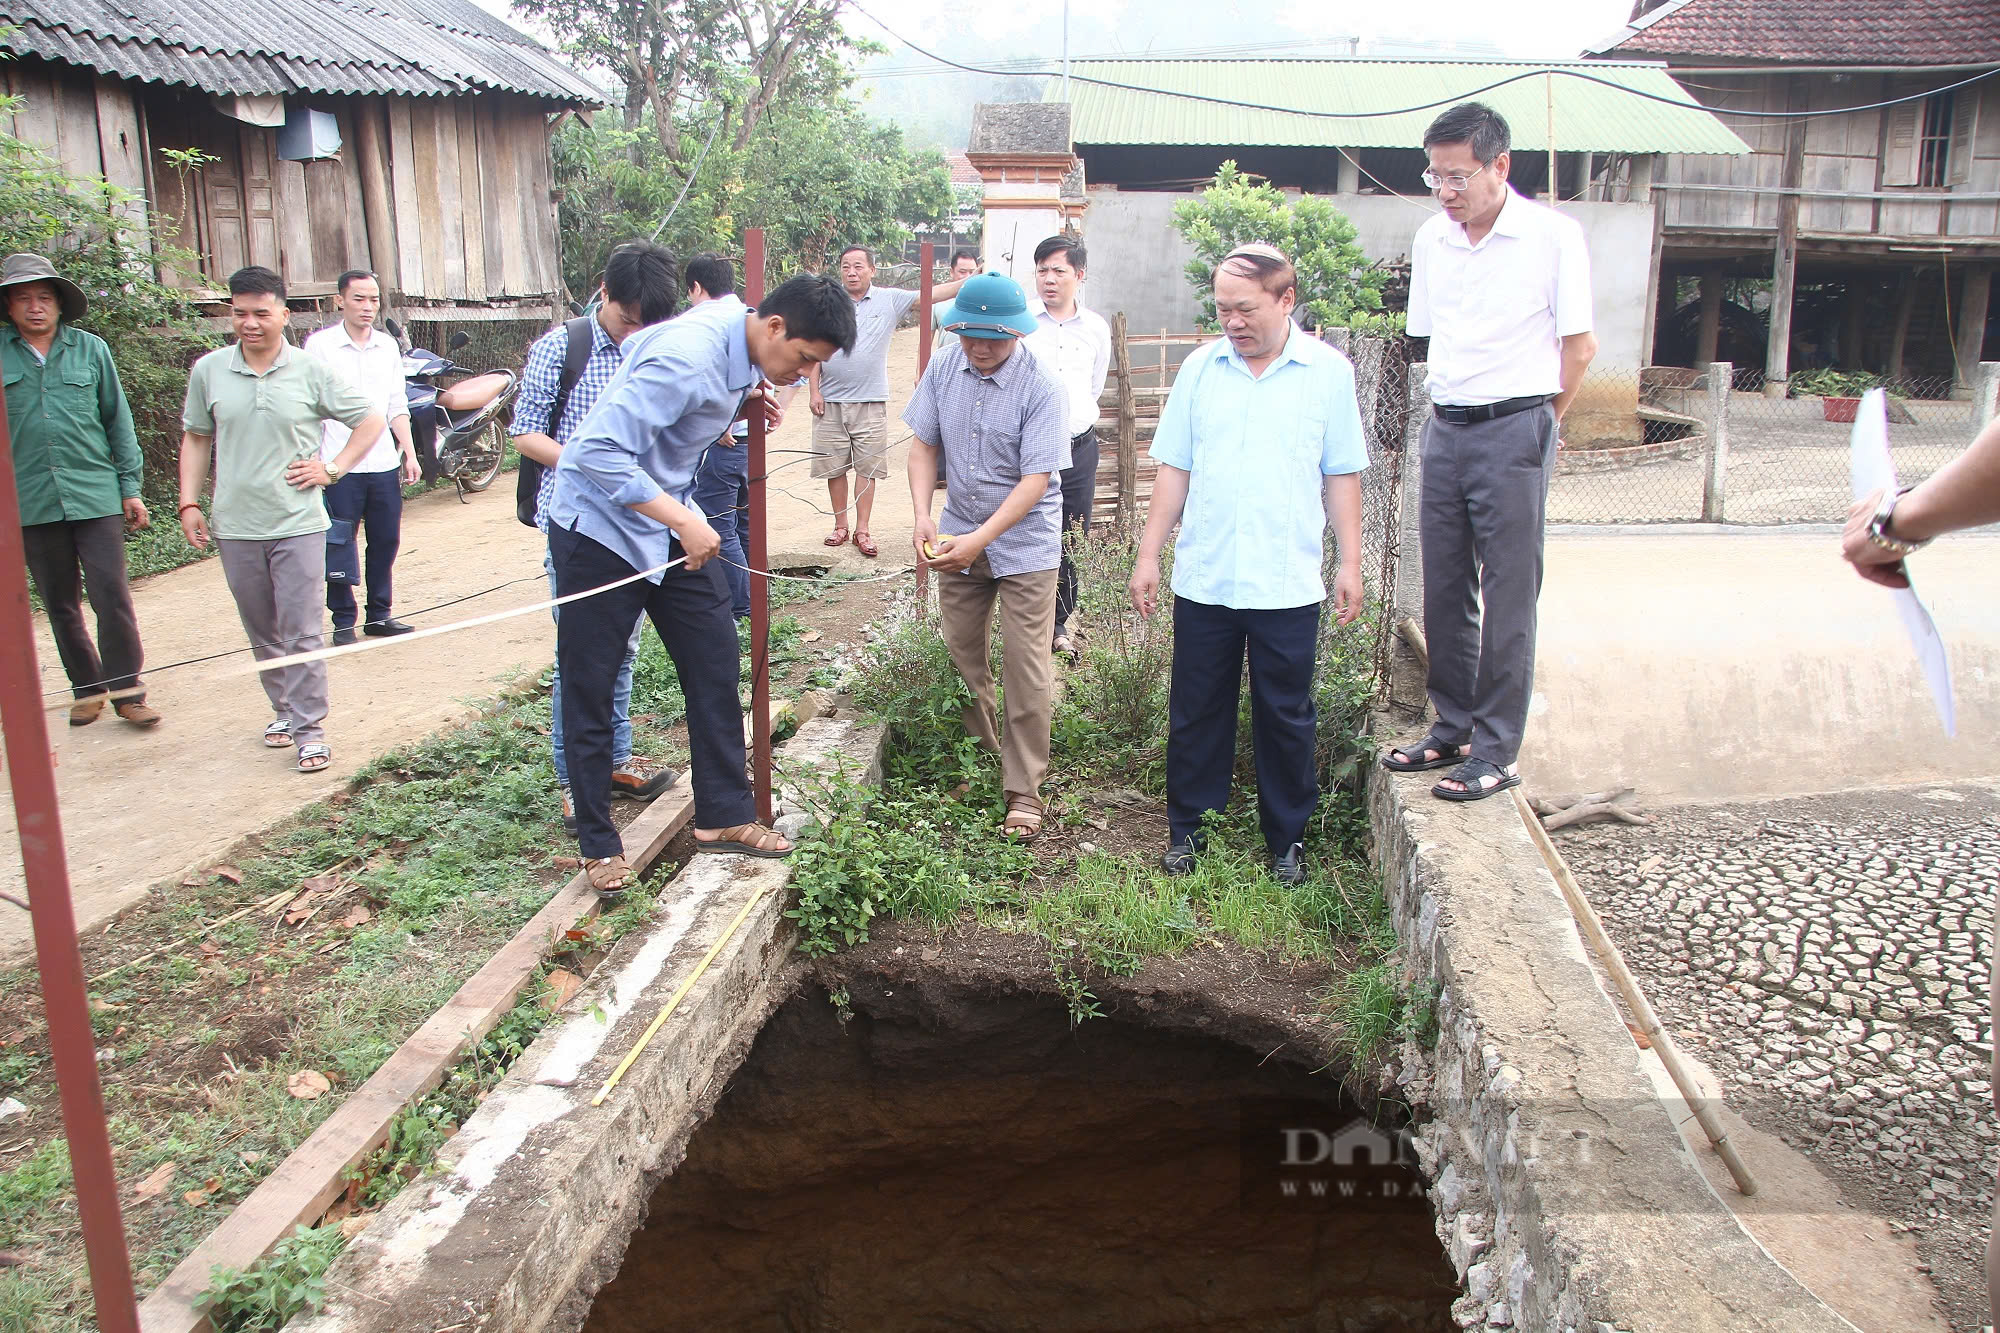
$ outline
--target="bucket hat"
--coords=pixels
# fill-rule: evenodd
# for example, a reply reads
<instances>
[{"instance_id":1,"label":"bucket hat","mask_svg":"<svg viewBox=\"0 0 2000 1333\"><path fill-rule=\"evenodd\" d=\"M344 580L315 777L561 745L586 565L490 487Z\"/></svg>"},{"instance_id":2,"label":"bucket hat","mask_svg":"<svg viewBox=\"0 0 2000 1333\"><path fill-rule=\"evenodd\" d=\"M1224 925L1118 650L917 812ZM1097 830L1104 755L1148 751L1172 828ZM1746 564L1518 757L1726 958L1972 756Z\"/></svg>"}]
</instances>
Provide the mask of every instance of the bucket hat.
<instances>
[{"instance_id":1,"label":"bucket hat","mask_svg":"<svg viewBox=\"0 0 2000 1333\"><path fill-rule=\"evenodd\" d=\"M1023 337L1034 332L1037 326L1034 316L1028 312L1025 293L1019 283L1004 274L989 271L964 280L952 305L942 314L941 325L946 332L988 339Z\"/></svg>"},{"instance_id":2,"label":"bucket hat","mask_svg":"<svg viewBox=\"0 0 2000 1333\"><path fill-rule=\"evenodd\" d=\"M74 323L83 318L88 308L87 298L80 287L58 274L47 258L31 253L16 253L7 256L0 268L0 292L17 285L40 281L49 282L57 291L63 319Z\"/></svg>"}]
</instances>

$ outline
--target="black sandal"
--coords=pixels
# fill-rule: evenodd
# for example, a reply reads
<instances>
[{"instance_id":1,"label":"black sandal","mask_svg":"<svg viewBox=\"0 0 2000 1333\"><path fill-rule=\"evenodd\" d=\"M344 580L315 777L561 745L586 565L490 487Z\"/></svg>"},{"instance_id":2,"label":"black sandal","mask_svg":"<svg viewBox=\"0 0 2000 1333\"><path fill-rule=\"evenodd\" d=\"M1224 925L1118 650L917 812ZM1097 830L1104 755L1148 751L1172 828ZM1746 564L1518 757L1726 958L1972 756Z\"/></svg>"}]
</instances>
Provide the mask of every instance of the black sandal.
<instances>
[{"instance_id":1,"label":"black sandal","mask_svg":"<svg viewBox=\"0 0 2000 1333\"><path fill-rule=\"evenodd\" d=\"M1463 790L1444 787L1441 782L1431 788L1432 794L1441 799L1457 802L1477 801L1521 784L1522 778L1519 773L1510 773L1487 760L1475 757L1468 759L1450 774L1445 781L1456 781L1463 784ZM1499 779L1490 785L1485 785L1482 780L1489 775Z\"/></svg>"},{"instance_id":2,"label":"black sandal","mask_svg":"<svg viewBox=\"0 0 2000 1333\"><path fill-rule=\"evenodd\" d=\"M1380 758L1381 766L1388 771L1402 773L1422 772L1458 763L1468 757L1469 745L1444 742L1433 734L1412 745L1393 747ZM1425 752L1435 751L1439 757L1434 759L1422 758ZM1395 756L1403 756L1400 762Z\"/></svg>"}]
</instances>

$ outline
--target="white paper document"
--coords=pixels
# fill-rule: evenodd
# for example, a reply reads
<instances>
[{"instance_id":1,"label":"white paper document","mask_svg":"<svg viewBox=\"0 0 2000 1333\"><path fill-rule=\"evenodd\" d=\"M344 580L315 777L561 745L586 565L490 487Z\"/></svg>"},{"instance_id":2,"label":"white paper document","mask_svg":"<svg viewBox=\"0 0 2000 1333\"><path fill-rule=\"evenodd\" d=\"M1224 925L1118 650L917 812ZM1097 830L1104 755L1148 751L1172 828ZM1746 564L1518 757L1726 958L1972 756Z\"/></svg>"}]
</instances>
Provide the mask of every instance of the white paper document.
<instances>
[{"instance_id":1,"label":"white paper document","mask_svg":"<svg viewBox=\"0 0 2000 1333\"><path fill-rule=\"evenodd\" d=\"M1857 502L1884 490L1896 488L1895 472L1889 449L1885 391L1879 388L1868 391L1860 403L1851 435L1851 480L1853 497ZM1955 738L1955 708L1946 647L1930 612L1911 584L1910 588L1889 590L1915 650L1946 735Z\"/></svg>"}]
</instances>

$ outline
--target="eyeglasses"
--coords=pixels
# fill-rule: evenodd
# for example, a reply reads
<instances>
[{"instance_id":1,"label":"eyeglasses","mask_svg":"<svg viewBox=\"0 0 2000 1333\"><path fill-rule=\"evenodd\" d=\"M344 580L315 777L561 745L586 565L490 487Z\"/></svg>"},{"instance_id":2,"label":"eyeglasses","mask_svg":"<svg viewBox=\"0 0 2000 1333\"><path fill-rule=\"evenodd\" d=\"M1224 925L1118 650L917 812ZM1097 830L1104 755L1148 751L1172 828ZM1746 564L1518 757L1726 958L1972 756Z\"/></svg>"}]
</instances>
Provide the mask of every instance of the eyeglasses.
<instances>
[{"instance_id":1,"label":"eyeglasses","mask_svg":"<svg viewBox=\"0 0 2000 1333\"><path fill-rule=\"evenodd\" d=\"M1455 192L1463 192L1470 182L1485 170L1487 166L1483 165L1479 169L1469 175L1441 175L1430 169L1423 170L1421 179L1428 189L1436 190L1448 186Z\"/></svg>"}]
</instances>

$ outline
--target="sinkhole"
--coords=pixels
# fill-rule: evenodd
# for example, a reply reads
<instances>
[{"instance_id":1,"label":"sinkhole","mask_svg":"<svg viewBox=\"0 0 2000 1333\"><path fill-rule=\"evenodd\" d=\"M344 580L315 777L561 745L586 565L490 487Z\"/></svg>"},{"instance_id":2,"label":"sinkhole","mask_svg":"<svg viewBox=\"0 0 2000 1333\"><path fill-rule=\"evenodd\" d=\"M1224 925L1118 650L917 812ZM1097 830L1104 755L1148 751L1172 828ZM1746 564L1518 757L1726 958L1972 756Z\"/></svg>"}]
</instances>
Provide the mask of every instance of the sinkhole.
<instances>
[{"instance_id":1,"label":"sinkhole","mask_svg":"<svg viewBox=\"0 0 2000 1333\"><path fill-rule=\"evenodd\" d=\"M772 1016L678 1167L658 1185L619 1272L600 1290L585 1327L593 1333L663 1333L668 1330L1086 1330L1120 1333L1233 1330L1386 1333L1447 1328L1456 1291L1417 1178L1394 1130L1342 1095L1330 1074L1205 1033L1183 1013L1175 1031L1113 1016L1073 1025L1060 997L931 988L905 980L893 986L804 986Z\"/></svg>"}]
</instances>

